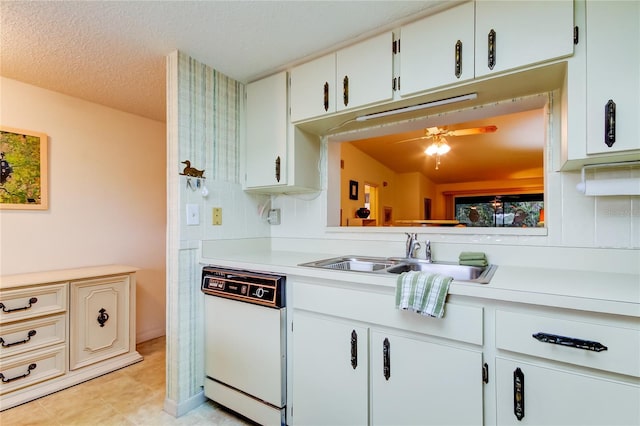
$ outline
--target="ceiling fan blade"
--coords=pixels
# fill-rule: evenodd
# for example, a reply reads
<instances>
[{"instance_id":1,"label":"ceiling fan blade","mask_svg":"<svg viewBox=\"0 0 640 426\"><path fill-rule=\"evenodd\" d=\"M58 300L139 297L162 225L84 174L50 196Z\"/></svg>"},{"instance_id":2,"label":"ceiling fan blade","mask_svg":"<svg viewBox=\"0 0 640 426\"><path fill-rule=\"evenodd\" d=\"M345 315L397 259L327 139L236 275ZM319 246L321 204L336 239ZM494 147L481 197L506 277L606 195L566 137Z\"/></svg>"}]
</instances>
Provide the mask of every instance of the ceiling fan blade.
<instances>
[{"instance_id":1,"label":"ceiling fan blade","mask_svg":"<svg viewBox=\"0 0 640 426\"><path fill-rule=\"evenodd\" d=\"M430 136L421 136L419 137L411 138L398 141L395 141L394 144L404 143L413 141L429 139L432 137Z\"/></svg>"},{"instance_id":2,"label":"ceiling fan blade","mask_svg":"<svg viewBox=\"0 0 640 426\"><path fill-rule=\"evenodd\" d=\"M445 133L445 135L450 136L461 136L477 134L492 133L497 130L497 126L490 125L492 126L486 126L482 127L472 128L456 130L452 130Z\"/></svg>"}]
</instances>

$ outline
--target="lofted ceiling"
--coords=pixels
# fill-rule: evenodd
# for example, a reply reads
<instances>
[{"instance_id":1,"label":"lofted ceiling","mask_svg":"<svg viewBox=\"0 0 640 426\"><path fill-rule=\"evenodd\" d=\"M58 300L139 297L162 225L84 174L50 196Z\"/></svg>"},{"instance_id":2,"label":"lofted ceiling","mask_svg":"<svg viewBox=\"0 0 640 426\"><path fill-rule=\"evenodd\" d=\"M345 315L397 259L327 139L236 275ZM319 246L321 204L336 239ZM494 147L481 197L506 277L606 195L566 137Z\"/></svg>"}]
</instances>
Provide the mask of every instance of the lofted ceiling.
<instances>
[{"instance_id":1,"label":"lofted ceiling","mask_svg":"<svg viewBox=\"0 0 640 426\"><path fill-rule=\"evenodd\" d=\"M450 6L455 2L441 0L409 1L384 1L0 1L0 75L51 90L156 120L165 121L165 56L177 49L238 81L246 83L327 52Z\"/></svg>"}]
</instances>

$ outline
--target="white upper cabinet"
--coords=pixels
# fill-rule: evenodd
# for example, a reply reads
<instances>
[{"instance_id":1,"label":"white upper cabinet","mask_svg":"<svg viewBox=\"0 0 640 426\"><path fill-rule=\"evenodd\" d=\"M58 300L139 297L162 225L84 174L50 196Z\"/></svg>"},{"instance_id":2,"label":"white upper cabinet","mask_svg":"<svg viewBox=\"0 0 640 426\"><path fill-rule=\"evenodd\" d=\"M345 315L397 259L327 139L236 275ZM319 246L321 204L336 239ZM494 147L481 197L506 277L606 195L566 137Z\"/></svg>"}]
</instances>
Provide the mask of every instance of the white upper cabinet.
<instances>
[{"instance_id":1,"label":"white upper cabinet","mask_svg":"<svg viewBox=\"0 0 640 426\"><path fill-rule=\"evenodd\" d=\"M586 50L587 130L587 154L596 154L640 149L640 1L586 1Z\"/></svg>"},{"instance_id":2,"label":"white upper cabinet","mask_svg":"<svg viewBox=\"0 0 640 426\"><path fill-rule=\"evenodd\" d=\"M572 55L573 51L573 26L574 9L572 0L536 1L510 1L478 0L475 4L476 11L475 68L475 76L480 77Z\"/></svg>"},{"instance_id":3,"label":"white upper cabinet","mask_svg":"<svg viewBox=\"0 0 640 426\"><path fill-rule=\"evenodd\" d=\"M336 95L336 110L340 111L391 100L393 96L392 80L393 76L393 32L387 32L336 52L336 72L337 88Z\"/></svg>"},{"instance_id":4,"label":"white upper cabinet","mask_svg":"<svg viewBox=\"0 0 640 426\"><path fill-rule=\"evenodd\" d=\"M400 90L401 96L406 96L442 86L474 79L474 2L468 2L463 4L402 27L401 32L400 73L401 73Z\"/></svg>"},{"instance_id":5,"label":"white upper cabinet","mask_svg":"<svg viewBox=\"0 0 640 426\"><path fill-rule=\"evenodd\" d=\"M287 151L287 72L282 72L246 85L247 138L246 151L246 188L279 185L285 185L287 181L286 155Z\"/></svg>"},{"instance_id":6,"label":"white upper cabinet","mask_svg":"<svg viewBox=\"0 0 640 426\"><path fill-rule=\"evenodd\" d=\"M335 52L325 56L293 68L290 73L291 91L290 99L291 111L291 121L293 122L316 117L329 113L335 112L336 108L336 77Z\"/></svg>"}]
</instances>

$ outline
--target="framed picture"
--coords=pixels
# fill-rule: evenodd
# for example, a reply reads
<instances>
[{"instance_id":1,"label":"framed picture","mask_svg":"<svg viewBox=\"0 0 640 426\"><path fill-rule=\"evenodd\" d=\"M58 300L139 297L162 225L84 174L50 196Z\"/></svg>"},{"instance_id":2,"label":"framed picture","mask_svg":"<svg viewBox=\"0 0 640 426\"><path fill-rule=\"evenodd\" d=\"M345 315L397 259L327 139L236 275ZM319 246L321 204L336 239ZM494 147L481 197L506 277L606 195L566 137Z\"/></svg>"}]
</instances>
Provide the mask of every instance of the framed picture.
<instances>
[{"instance_id":1,"label":"framed picture","mask_svg":"<svg viewBox=\"0 0 640 426\"><path fill-rule=\"evenodd\" d=\"M43 133L0 126L0 209L46 210L48 206L48 188L47 184L48 166L47 135Z\"/></svg>"},{"instance_id":2,"label":"framed picture","mask_svg":"<svg viewBox=\"0 0 640 426\"><path fill-rule=\"evenodd\" d=\"M358 182L350 179L349 184L349 199L352 200L358 200Z\"/></svg>"},{"instance_id":3,"label":"framed picture","mask_svg":"<svg viewBox=\"0 0 640 426\"><path fill-rule=\"evenodd\" d=\"M392 207L385 206L384 209L384 216L383 225L386 226L391 226L392 224L393 219L392 216Z\"/></svg>"}]
</instances>

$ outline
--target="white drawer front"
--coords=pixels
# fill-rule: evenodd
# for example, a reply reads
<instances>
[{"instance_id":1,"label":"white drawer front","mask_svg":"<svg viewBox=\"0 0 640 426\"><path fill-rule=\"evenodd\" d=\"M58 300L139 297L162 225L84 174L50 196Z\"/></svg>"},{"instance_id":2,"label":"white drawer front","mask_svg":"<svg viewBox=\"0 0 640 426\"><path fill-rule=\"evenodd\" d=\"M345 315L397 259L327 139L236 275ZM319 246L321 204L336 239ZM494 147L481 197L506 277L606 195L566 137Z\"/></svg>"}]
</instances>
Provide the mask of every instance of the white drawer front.
<instances>
[{"instance_id":1,"label":"white drawer front","mask_svg":"<svg viewBox=\"0 0 640 426\"><path fill-rule=\"evenodd\" d=\"M63 344L66 340L66 317L64 313L59 315L10 324L0 327L0 358L3 358L57 344Z\"/></svg>"},{"instance_id":2,"label":"white drawer front","mask_svg":"<svg viewBox=\"0 0 640 426\"><path fill-rule=\"evenodd\" d=\"M3 324L19 320L28 319L51 314L65 312L67 308L67 283L62 283L58 284L27 287L2 291L0 293L0 324Z\"/></svg>"},{"instance_id":3,"label":"white drawer front","mask_svg":"<svg viewBox=\"0 0 640 426\"><path fill-rule=\"evenodd\" d=\"M295 308L373 323L380 325L479 345L483 344L483 307L446 302L444 318L439 319L421 315L408 311L395 309L395 297L394 293L383 294L350 289L295 282L294 304ZM352 303L355 299L359 303Z\"/></svg>"},{"instance_id":4,"label":"white drawer front","mask_svg":"<svg viewBox=\"0 0 640 426\"><path fill-rule=\"evenodd\" d=\"M582 322L544 316L517 313L497 310L496 315L496 348L603 370L640 377L640 324L635 328L623 328L601 323ZM538 333L543 333L594 342L598 342L608 348L599 352L557 344L542 342L532 336Z\"/></svg>"},{"instance_id":5,"label":"white drawer front","mask_svg":"<svg viewBox=\"0 0 640 426\"><path fill-rule=\"evenodd\" d=\"M66 361L66 347L63 345L52 347L0 360L0 374L2 374L2 380L0 383L0 395L8 393L64 374Z\"/></svg>"}]
</instances>

